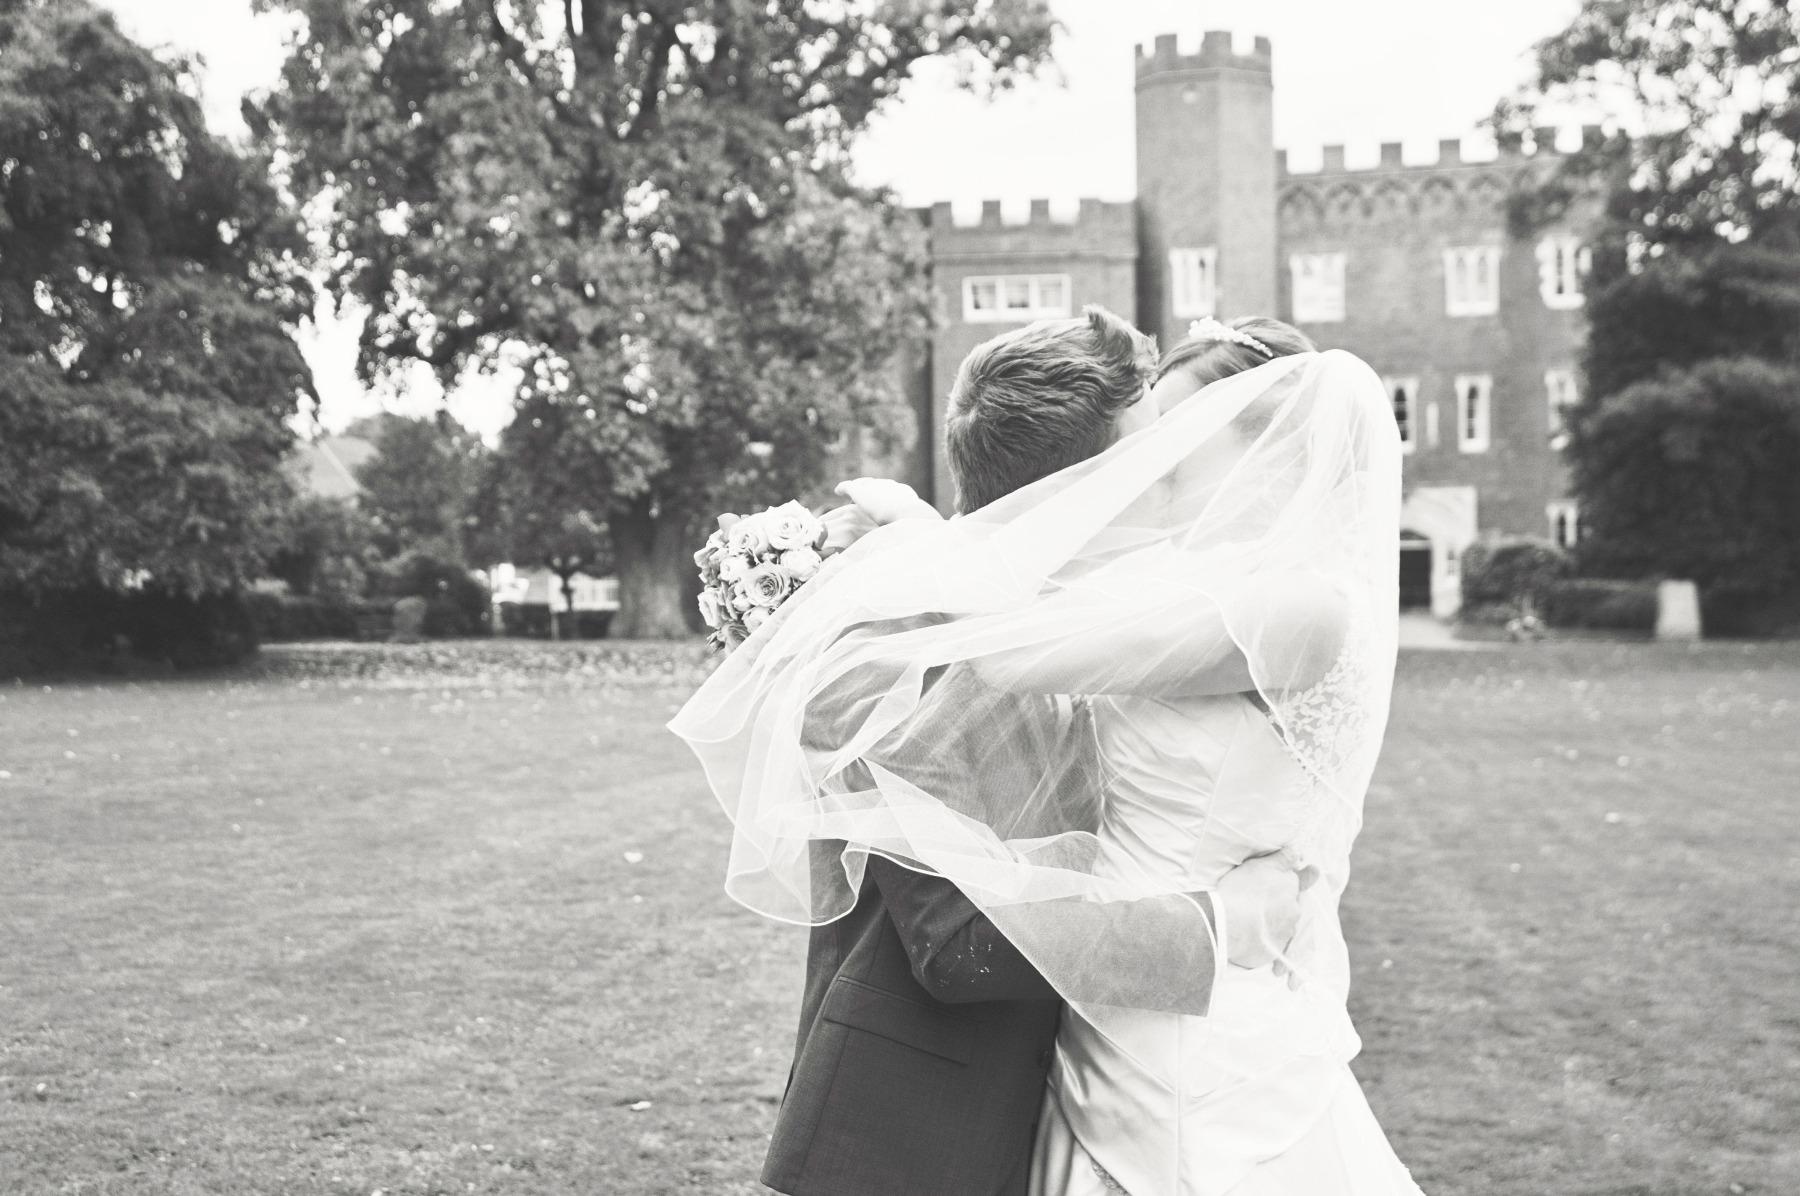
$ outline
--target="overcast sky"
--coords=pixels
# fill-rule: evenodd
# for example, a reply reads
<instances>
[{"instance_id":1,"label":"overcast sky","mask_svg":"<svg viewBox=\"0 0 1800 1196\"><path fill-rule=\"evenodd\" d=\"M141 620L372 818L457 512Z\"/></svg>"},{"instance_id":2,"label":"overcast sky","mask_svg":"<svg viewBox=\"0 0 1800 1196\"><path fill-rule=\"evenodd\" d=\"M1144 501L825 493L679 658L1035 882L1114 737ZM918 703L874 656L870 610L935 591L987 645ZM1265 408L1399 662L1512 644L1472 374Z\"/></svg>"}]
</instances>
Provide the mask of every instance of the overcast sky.
<instances>
[{"instance_id":1,"label":"overcast sky","mask_svg":"<svg viewBox=\"0 0 1800 1196\"><path fill-rule=\"evenodd\" d=\"M911 204L956 200L1099 197L1118 201L1134 195L1133 46L1174 31L1184 51L1196 48L1203 29L1229 29L1244 41L1261 34L1274 42L1276 139L1296 169L1317 164L1322 144L1346 143L1351 165L1373 162L1382 141L1402 141L1409 161L1431 161L1439 139L1464 136L1524 77L1532 44L1562 27L1579 7L1579 0L1052 0L1065 29L1056 51L1057 80L1033 83L988 103L959 92L943 70L922 69L858 147L857 163L864 180L891 184ZM203 57L209 117L221 131L241 132L236 108L243 92L272 85L281 62L285 20L251 12L251 0L100 0L119 14L128 31L153 45L176 47ZM347 374L354 336L328 329L306 345L327 400L326 423L336 426L375 406ZM477 388L452 406L465 421L490 433L504 420L505 403L488 388Z\"/></svg>"}]
</instances>

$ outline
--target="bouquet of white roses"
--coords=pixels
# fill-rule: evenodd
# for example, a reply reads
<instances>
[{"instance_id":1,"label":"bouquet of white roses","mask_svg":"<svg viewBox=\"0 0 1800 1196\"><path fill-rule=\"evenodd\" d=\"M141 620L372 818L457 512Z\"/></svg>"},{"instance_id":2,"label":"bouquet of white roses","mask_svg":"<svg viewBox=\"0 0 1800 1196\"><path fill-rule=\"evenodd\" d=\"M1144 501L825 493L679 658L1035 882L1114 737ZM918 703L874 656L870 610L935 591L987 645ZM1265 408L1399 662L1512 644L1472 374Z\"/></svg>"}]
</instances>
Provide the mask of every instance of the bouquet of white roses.
<instances>
[{"instance_id":1,"label":"bouquet of white roses","mask_svg":"<svg viewBox=\"0 0 1800 1196\"><path fill-rule=\"evenodd\" d=\"M720 515L718 528L695 556L702 583L699 604L703 619L711 630L710 642L723 651L734 648L760 627L789 596L820 570L827 531L824 523L802 504L792 501L760 513L742 517L732 514Z\"/></svg>"}]
</instances>

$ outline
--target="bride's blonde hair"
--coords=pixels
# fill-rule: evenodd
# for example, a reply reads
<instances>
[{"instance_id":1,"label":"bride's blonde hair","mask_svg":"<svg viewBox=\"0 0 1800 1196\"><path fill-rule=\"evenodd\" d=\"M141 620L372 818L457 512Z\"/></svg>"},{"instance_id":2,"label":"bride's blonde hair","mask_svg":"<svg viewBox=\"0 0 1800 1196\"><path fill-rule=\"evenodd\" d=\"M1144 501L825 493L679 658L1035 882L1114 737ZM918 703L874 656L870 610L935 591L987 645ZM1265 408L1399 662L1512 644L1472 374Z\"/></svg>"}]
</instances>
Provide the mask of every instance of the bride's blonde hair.
<instances>
[{"instance_id":1,"label":"bride's blonde hair","mask_svg":"<svg viewBox=\"0 0 1800 1196\"><path fill-rule=\"evenodd\" d=\"M1266 355L1255 348L1237 342L1214 337L1188 337L1165 351L1156 366L1154 381L1159 382L1177 370L1193 379L1200 389L1224 378L1260 366L1273 358L1317 351L1314 342L1292 325L1268 317L1246 316L1227 322L1227 327L1251 337L1270 351Z\"/></svg>"}]
</instances>

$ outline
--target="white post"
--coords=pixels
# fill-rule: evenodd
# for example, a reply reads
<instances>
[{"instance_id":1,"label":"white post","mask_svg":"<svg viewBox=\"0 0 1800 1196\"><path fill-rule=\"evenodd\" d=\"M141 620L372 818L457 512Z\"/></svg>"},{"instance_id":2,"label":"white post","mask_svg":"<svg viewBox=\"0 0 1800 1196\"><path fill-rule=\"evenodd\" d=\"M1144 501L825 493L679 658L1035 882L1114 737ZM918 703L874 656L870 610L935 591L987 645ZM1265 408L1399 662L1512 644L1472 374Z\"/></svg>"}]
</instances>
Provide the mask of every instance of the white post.
<instances>
[{"instance_id":1,"label":"white post","mask_svg":"<svg viewBox=\"0 0 1800 1196\"><path fill-rule=\"evenodd\" d=\"M1659 583L1657 592L1658 606L1655 634L1658 640L1682 641L1697 641L1703 637L1702 619L1697 587L1694 582L1685 580L1666 580Z\"/></svg>"}]
</instances>

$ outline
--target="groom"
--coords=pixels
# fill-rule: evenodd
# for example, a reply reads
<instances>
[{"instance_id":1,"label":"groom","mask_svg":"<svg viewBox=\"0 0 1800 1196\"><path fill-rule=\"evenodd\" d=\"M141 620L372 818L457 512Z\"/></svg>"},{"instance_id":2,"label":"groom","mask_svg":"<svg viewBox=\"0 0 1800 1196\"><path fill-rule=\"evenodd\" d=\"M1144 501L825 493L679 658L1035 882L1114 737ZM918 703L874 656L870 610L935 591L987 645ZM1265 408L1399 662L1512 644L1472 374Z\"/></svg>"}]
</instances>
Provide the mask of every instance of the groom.
<instances>
[{"instance_id":1,"label":"groom","mask_svg":"<svg viewBox=\"0 0 1800 1196\"><path fill-rule=\"evenodd\" d=\"M790 1196L1026 1196L1032 1144L1063 1007L1057 992L953 884L871 854L852 912L811 932L797 1049L762 1175L763 1183ZM1091 308L1085 318L1031 326L981 345L964 361L952 392L947 439L960 510L969 511L1103 450L1145 413L1141 405L1154 361L1154 344L1110 313ZM963 669L935 675L932 686L963 688L940 707L979 711L1003 703L1037 703L1025 716L991 720L971 715L944 729L933 745L933 770L996 795L1018 794L1021 808L1043 770L1034 756L1084 742L1081 707L1059 699L994 694ZM1229 924L1230 963L1264 967L1291 936L1299 918L1298 880L1287 863L1265 856L1228 873L1215 894L1194 894L1219 929ZM874 526L856 506L826 516L839 548ZM841 843L815 844L814 869L840 869ZM1000 723L1028 728L998 744L989 728ZM1028 826L1019 835L1045 834L1072 828Z\"/></svg>"}]
</instances>

